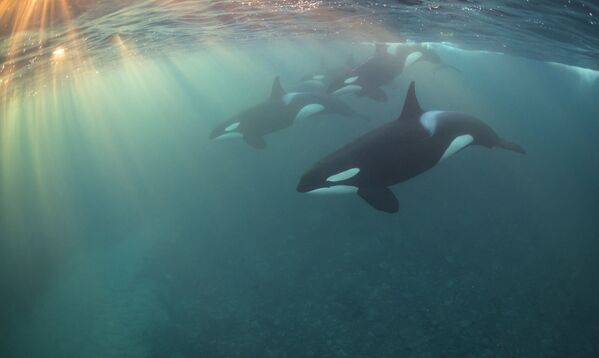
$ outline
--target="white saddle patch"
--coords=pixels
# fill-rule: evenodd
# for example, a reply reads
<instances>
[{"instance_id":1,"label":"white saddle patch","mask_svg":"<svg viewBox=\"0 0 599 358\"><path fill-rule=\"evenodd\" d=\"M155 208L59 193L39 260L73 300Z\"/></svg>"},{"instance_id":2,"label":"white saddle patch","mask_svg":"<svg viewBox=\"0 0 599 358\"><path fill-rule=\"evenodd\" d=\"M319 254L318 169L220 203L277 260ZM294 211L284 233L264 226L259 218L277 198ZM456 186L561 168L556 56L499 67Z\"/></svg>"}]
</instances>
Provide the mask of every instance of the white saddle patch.
<instances>
[{"instance_id":1,"label":"white saddle patch","mask_svg":"<svg viewBox=\"0 0 599 358\"><path fill-rule=\"evenodd\" d=\"M406 61L405 59L404 69L408 67L414 63L418 60L423 56L422 52L418 51L414 52L411 53L411 54L407 56Z\"/></svg>"},{"instance_id":2,"label":"white saddle patch","mask_svg":"<svg viewBox=\"0 0 599 358\"><path fill-rule=\"evenodd\" d=\"M297 92L292 92L285 94L282 98L283 102L287 105L291 103L295 97L300 93Z\"/></svg>"},{"instance_id":3,"label":"white saddle patch","mask_svg":"<svg viewBox=\"0 0 599 358\"><path fill-rule=\"evenodd\" d=\"M214 140L224 140L231 139L242 138L243 136L241 133L237 132L227 132L229 133L225 133L219 136L214 138Z\"/></svg>"},{"instance_id":4,"label":"white saddle patch","mask_svg":"<svg viewBox=\"0 0 599 358\"><path fill-rule=\"evenodd\" d=\"M342 185L335 185L335 186L319 188L308 192L306 193L311 194L350 194L358 192L358 188L354 186Z\"/></svg>"},{"instance_id":5,"label":"white saddle patch","mask_svg":"<svg viewBox=\"0 0 599 358\"><path fill-rule=\"evenodd\" d=\"M239 127L240 123L239 122L235 122L228 126L223 130L226 132L230 132L235 130Z\"/></svg>"},{"instance_id":6,"label":"white saddle patch","mask_svg":"<svg viewBox=\"0 0 599 358\"><path fill-rule=\"evenodd\" d=\"M420 118L420 122L423 127L427 130L430 136L434 136L438 123L439 119L439 115L444 112L442 111L428 111L423 114Z\"/></svg>"},{"instance_id":7,"label":"white saddle patch","mask_svg":"<svg viewBox=\"0 0 599 358\"><path fill-rule=\"evenodd\" d=\"M319 104L309 104L305 106L299 111L295 117L295 120L301 120L313 115L314 115L324 110L325 108L323 105Z\"/></svg>"},{"instance_id":8,"label":"white saddle patch","mask_svg":"<svg viewBox=\"0 0 599 358\"><path fill-rule=\"evenodd\" d=\"M362 87L358 85L347 85L333 92L333 95L339 95L353 93L358 92L363 89L362 88Z\"/></svg>"},{"instance_id":9,"label":"white saddle patch","mask_svg":"<svg viewBox=\"0 0 599 358\"><path fill-rule=\"evenodd\" d=\"M355 76L348 78L343 82L346 84L350 84L356 81L359 77L360 76Z\"/></svg>"},{"instance_id":10,"label":"white saddle patch","mask_svg":"<svg viewBox=\"0 0 599 358\"><path fill-rule=\"evenodd\" d=\"M319 81L324 79L325 77L324 75L320 74L316 75L315 74L312 78L312 79L316 80L320 80Z\"/></svg>"},{"instance_id":11,"label":"white saddle patch","mask_svg":"<svg viewBox=\"0 0 599 358\"><path fill-rule=\"evenodd\" d=\"M474 138L470 135L468 134L464 134L466 135L461 135L455 138L450 144L444 153L440 160L441 161L449 157L465 147L472 143Z\"/></svg>"},{"instance_id":12,"label":"white saddle patch","mask_svg":"<svg viewBox=\"0 0 599 358\"><path fill-rule=\"evenodd\" d=\"M387 45L387 52L391 55L395 56L397 53L398 48L403 44L400 43L386 43Z\"/></svg>"},{"instance_id":13,"label":"white saddle patch","mask_svg":"<svg viewBox=\"0 0 599 358\"><path fill-rule=\"evenodd\" d=\"M351 168L344 171L331 176L327 178L327 181L332 182L336 182L345 180L353 177L359 173L361 169L357 168Z\"/></svg>"}]
</instances>

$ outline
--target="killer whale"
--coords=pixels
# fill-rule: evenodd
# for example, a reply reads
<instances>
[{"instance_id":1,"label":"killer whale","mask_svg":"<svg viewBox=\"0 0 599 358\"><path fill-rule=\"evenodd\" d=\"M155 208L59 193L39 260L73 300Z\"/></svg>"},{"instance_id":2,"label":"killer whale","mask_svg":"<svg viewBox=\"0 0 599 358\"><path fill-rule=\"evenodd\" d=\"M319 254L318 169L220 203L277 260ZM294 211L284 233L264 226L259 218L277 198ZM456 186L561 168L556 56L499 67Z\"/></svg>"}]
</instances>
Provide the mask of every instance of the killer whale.
<instances>
[{"instance_id":1,"label":"killer whale","mask_svg":"<svg viewBox=\"0 0 599 358\"><path fill-rule=\"evenodd\" d=\"M375 209L391 213L397 212L399 208L398 200L389 187L414 177L430 169L438 163L470 145L480 145L488 148L497 147L525 154L525 150L520 145L506 141L497 135L491 127L475 117L465 114L447 111L425 111L419 106L415 90L415 82L411 82L401 114L397 119L367 133L317 162L301 177L296 191L303 193L356 193Z\"/></svg>"},{"instance_id":2,"label":"killer whale","mask_svg":"<svg viewBox=\"0 0 599 358\"><path fill-rule=\"evenodd\" d=\"M375 52L373 56L364 63L339 76L332 81L327 89L327 93L336 94L354 93L359 96L366 96L376 101L383 102L387 100L387 96L381 87L391 82L404 70L407 52L400 52L392 53L387 49L387 45L383 43L377 43L375 46Z\"/></svg>"},{"instance_id":3,"label":"killer whale","mask_svg":"<svg viewBox=\"0 0 599 358\"><path fill-rule=\"evenodd\" d=\"M416 63L423 62L427 62L433 65L433 74L440 70L449 69L461 74L461 71L454 66L445 63L438 53L433 50L429 44L422 43L420 44L399 44L396 48L397 53L402 53L406 58L404 69Z\"/></svg>"},{"instance_id":4,"label":"killer whale","mask_svg":"<svg viewBox=\"0 0 599 358\"><path fill-rule=\"evenodd\" d=\"M239 113L228 120L223 122L213 129L209 137L211 139L243 138L247 144L257 149L263 149L267 145L263 136L290 127L294 122L317 115L334 114L368 120L366 117L356 112L337 97L325 94L302 92L286 92L282 87L277 76L273 82L270 97L262 102Z\"/></svg>"},{"instance_id":5,"label":"killer whale","mask_svg":"<svg viewBox=\"0 0 599 358\"><path fill-rule=\"evenodd\" d=\"M325 92L332 80L344 75L345 74L355 67L355 61L354 57L351 53L347 58L344 63L339 63L335 65L327 64L324 57L321 57L318 70L307 73L303 76L298 84L294 89L300 92Z\"/></svg>"}]
</instances>

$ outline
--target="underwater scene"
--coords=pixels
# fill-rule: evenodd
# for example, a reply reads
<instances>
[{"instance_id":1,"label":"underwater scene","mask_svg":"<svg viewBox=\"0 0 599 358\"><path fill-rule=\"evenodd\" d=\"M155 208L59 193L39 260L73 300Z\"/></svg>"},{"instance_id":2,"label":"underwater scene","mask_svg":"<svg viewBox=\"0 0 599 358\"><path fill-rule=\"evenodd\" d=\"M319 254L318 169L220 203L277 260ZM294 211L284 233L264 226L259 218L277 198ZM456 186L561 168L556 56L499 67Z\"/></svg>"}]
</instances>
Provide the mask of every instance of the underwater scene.
<instances>
[{"instance_id":1,"label":"underwater scene","mask_svg":"<svg viewBox=\"0 0 599 358\"><path fill-rule=\"evenodd\" d=\"M0 0L0 357L128 357L171 358L298 357L599 357L599 4L594 1L463 1L111 0Z\"/></svg>"}]
</instances>

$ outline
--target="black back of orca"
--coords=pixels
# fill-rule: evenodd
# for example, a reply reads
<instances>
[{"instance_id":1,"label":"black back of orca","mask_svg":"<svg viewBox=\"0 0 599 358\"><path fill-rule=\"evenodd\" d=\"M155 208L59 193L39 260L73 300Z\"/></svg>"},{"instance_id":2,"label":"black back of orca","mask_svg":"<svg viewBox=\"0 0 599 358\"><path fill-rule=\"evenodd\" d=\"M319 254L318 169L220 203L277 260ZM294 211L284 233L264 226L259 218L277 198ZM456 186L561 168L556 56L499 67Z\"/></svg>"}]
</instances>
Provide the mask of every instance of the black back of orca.
<instances>
[{"instance_id":1,"label":"black back of orca","mask_svg":"<svg viewBox=\"0 0 599 358\"><path fill-rule=\"evenodd\" d=\"M406 53L402 52L395 54L390 54L387 50L387 45L383 44L376 44L375 53L368 61L354 68L350 71L334 79L329 86L327 93L334 93L346 86L359 86L362 88L355 93L359 96L365 96L377 101L387 101L387 95L380 87L394 80L402 71L405 64L406 57ZM347 82L354 77L355 80Z\"/></svg>"},{"instance_id":2,"label":"black back of orca","mask_svg":"<svg viewBox=\"0 0 599 358\"><path fill-rule=\"evenodd\" d=\"M424 112L417 101L414 81L410 85L402 112L398 119L382 126L362 136L319 161L302 176L297 188L298 192L321 193L345 191L349 192L354 191L376 209L387 212L397 212L399 207L397 199L388 187L414 177L431 168L445 158L470 145L481 145L487 147L499 147L524 154L524 149L516 144L510 143L500 138L491 127L474 117L454 112L431 111Z\"/></svg>"},{"instance_id":3,"label":"black back of orca","mask_svg":"<svg viewBox=\"0 0 599 358\"><path fill-rule=\"evenodd\" d=\"M278 77L276 77L273 83L270 95L268 99L241 112L214 128L210 135L210 139L215 139L223 137L241 137L251 146L257 149L263 149L267 145L263 137L267 134L272 133L291 126L293 119L291 109L282 102L280 98L286 94L281 85Z\"/></svg>"},{"instance_id":4,"label":"black back of orca","mask_svg":"<svg viewBox=\"0 0 599 358\"><path fill-rule=\"evenodd\" d=\"M356 68L354 72L359 78L363 78L369 86L379 87L391 81L399 75L402 71L405 60L405 56L403 54L399 56L388 53L385 46L383 49L379 46L375 55L364 64Z\"/></svg>"}]
</instances>

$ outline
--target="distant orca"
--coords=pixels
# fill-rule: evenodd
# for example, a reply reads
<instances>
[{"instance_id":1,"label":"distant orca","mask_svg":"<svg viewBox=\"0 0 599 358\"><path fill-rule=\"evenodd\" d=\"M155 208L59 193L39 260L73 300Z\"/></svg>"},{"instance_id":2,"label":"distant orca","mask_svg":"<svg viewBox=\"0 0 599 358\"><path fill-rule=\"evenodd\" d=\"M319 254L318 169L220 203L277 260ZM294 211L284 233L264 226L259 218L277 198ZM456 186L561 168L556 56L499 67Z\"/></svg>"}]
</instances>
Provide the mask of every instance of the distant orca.
<instances>
[{"instance_id":1,"label":"distant orca","mask_svg":"<svg viewBox=\"0 0 599 358\"><path fill-rule=\"evenodd\" d=\"M334 66L330 66L325 63L325 59L321 57L319 69L317 71L307 74L302 77L301 81L297 87L298 91L315 92L324 92L333 80L347 73L355 67L355 61L353 55L349 55L345 63Z\"/></svg>"},{"instance_id":2,"label":"distant orca","mask_svg":"<svg viewBox=\"0 0 599 358\"><path fill-rule=\"evenodd\" d=\"M377 210L393 213L398 211L399 203L389 186L403 182L424 172L443 160L470 145L481 145L489 148L497 147L525 154L525 150L520 146L501 139L492 128L480 120L468 115L455 112L441 111L422 111L415 93L415 83L411 82L403 109L399 118L362 136L319 161L303 175L297 187L297 192L308 193L356 193Z\"/></svg>"},{"instance_id":3,"label":"distant orca","mask_svg":"<svg viewBox=\"0 0 599 358\"><path fill-rule=\"evenodd\" d=\"M238 114L216 127L210 134L210 139L242 138L251 146L257 149L263 149L267 145L264 139L265 135L291 126L294 121L299 121L312 116L318 115L335 114L367 119L354 111L341 100L333 96L325 94L294 92L287 93L282 89L278 76L273 83L270 98Z\"/></svg>"},{"instance_id":4,"label":"distant orca","mask_svg":"<svg viewBox=\"0 0 599 358\"><path fill-rule=\"evenodd\" d=\"M462 73L459 69L453 66L446 64L438 54L434 51L431 48L428 44L412 44L406 45L398 44L396 51L398 53L402 53L406 59L404 68L412 65L418 62L430 62L434 67L433 72L443 69L451 69L459 73Z\"/></svg>"},{"instance_id":5,"label":"distant orca","mask_svg":"<svg viewBox=\"0 0 599 358\"><path fill-rule=\"evenodd\" d=\"M354 93L359 96L366 96L376 101L387 101L387 96L381 87L393 81L404 69L406 58L405 52L391 53L387 48L387 44L376 44L375 53L368 61L361 65L356 67L347 73L334 79L326 92L334 94Z\"/></svg>"}]
</instances>

